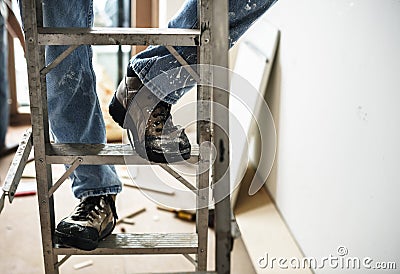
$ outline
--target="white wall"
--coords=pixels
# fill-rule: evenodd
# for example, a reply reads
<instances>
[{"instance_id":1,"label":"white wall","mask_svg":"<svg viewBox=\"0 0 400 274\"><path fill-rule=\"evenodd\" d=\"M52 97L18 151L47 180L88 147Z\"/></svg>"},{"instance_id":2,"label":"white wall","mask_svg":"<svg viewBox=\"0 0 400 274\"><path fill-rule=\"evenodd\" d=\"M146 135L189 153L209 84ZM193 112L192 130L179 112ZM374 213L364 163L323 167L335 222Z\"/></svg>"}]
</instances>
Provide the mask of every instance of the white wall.
<instances>
[{"instance_id":1,"label":"white wall","mask_svg":"<svg viewBox=\"0 0 400 274\"><path fill-rule=\"evenodd\" d=\"M337 246L348 247L350 257L370 257L376 261L396 261L398 270L389 273L399 273L400 265L400 79L400 1L390 0L280 0L266 17L281 30L280 48L267 95L276 123L278 132L277 158L267 186L295 238L306 255L321 258L331 254L337 256ZM326 268L315 273L326 273L331 272ZM359 273L377 273L361 269Z\"/></svg>"}]
</instances>

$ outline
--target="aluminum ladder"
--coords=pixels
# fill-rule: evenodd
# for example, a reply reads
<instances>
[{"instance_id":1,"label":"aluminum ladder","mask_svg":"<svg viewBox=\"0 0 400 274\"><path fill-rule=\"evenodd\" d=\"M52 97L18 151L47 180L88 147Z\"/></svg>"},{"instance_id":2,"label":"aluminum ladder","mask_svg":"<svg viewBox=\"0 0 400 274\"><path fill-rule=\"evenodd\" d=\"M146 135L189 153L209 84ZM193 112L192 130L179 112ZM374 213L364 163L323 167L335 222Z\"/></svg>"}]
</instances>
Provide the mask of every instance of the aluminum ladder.
<instances>
[{"instance_id":1,"label":"aluminum ladder","mask_svg":"<svg viewBox=\"0 0 400 274\"><path fill-rule=\"evenodd\" d=\"M76 48L81 45L165 45L181 64L186 64L172 46L194 46L198 48L198 60L200 64L228 67L228 0L198 0L199 29L88 28L51 28L43 27L43 18L40 0L24 0L23 7L24 29L27 49L26 54L28 70L32 131L25 134L8 173L0 203L0 210L3 206L6 195L11 203L32 146L34 150L44 262L46 273L59 273L59 266L72 255L171 254L182 254L195 265L194 273L230 273L230 254L233 244L232 229L235 225L233 220L229 194L222 198L218 198L215 207L216 222L215 227L216 240L215 257L216 270L207 270L208 204L210 199L208 187L218 181L218 186L213 191L213 197L230 193L229 170L229 137L223 132L229 128L228 108L229 102L229 94L211 86L205 85L197 85L197 143L212 142L215 147L215 160L210 170L210 162L207 156L203 157L199 153L192 155L200 170L209 170L197 175L196 186L192 186L165 164L160 165L196 193L197 208L196 233L185 233L113 234L100 243L98 248L92 251L86 251L58 246L53 240L55 226L53 193L79 165L102 165L107 164L124 165L127 158L131 164L153 164L139 157L129 145L97 144L99 145L50 143L47 107L46 82L46 74L56 66ZM44 58L45 45L69 45L69 48L51 63L46 66ZM51 164L67 164L71 166L53 186ZM199 78L214 76L210 70L199 69ZM212 111L211 102L226 106L225 110ZM218 76L223 78L228 87L228 74Z\"/></svg>"}]
</instances>

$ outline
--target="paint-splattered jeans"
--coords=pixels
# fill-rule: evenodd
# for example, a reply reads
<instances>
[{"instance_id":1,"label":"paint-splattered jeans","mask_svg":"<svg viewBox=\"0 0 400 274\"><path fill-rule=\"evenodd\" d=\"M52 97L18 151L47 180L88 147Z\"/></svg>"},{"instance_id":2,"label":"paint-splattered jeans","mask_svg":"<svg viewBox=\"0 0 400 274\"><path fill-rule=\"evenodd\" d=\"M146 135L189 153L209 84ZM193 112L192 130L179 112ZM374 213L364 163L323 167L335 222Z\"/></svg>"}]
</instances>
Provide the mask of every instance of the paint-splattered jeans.
<instances>
[{"instance_id":1,"label":"paint-splattered jeans","mask_svg":"<svg viewBox=\"0 0 400 274\"><path fill-rule=\"evenodd\" d=\"M191 88L177 89L173 92L174 88L161 88L153 82L148 83L162 73L180 66L176 60L164 46L150 46L144 51L133 57L130 62L131 67L139 77L152 91L157 97L169 103L174 104ZM252 24L274 4L278 0L229 0L229 41L231 48L235 43ZM169 28L198 28L197 15L197 0L187 0L179 12L172 18L168 25ZM174 47L186 61L190 65L197 64L197 51L196 47Z\"/></svg>"},{"instance_id":2,"label":"paint-splattered jeans","mask_svg":"<svg viewBox=\"0 0 400 274\"><path fill-rule=\"evenodd\" d=\"M57 142L86 143L105 143L105 128L95 88L95 77L92 66L92 52L90 46L83 46L77 49L47 76L49 117L52 134ZM88 27L93 25L93 0L44 0L44 26L61 27ZM102 194L118 193L121 189L121 184L113 166L104 165L102 166L81 166L74 171L72 189L77 198ZM229 0L230 45L233 45L255 20L263 14L276 0ZM179 66L174 62L174 57L162 46L153 46L131 59L131 66L145 83L162 72ZM197 28L197 5L196 0L188 0L168 25L172 28ZM196 63L196 47L178 47L177 49L190 65ZM67 47L61 46L49 46L46 51L46 58L47 62L54 60ZM161 89L152 91L159 97L170 103L175 103L184 93L163 94Z\"/></svg>"}]
</instances>

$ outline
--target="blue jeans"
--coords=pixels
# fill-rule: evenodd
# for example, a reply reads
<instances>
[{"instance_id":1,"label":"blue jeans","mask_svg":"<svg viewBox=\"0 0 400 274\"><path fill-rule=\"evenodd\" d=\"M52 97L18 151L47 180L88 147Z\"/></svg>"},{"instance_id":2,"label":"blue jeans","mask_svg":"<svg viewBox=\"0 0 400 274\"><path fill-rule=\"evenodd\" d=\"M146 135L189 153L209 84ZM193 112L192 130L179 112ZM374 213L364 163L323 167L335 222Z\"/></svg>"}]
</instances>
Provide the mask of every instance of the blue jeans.
<instances>
[{"instance_id":1,"label":"blue jeans","mask_svg":"<svg viewBox=\"0 0 400 274\"><path fill-rule=\"evenodd\" d=\"M77 49L52 71L47 76L49 118L51 130L56 142L73 143L105 143L105 128L95 88L95 77L92 66L92 52L90 46L82 46ZM92 0L44 0L44 26L59 27L90 27L93 23L93 9ZM121 184L113 166L104 165L102 166L79 166L72 175L73 184L72 189L77 198L102 194L115 194L121 190ZM276 0L229 0L230 45L232 46L257 18L261 16ZM145 83L162 72L178 67L173 56L163 46L152 46L132 58L130 64L141 80ZM169 23L170 28L197 28L197 0L187 0L181 10ZM196 64L196 47L175 47L189 64ZM185 92L165 94L159 89L151 90L158 97L170 103L175 103ZM48 46L46 52L46 62L50 62L67 48L63 46Z\"/></svg>"},{"instance_id":2,"label":"blue jeans","mask_svg":"<svg viewBox=\"0 0 400 274\"><path fill-rule=\"evenodd\" d=\"M8 56L7 39L7 33L5 27L5 20L2 14L0 12L0 149L5 145L5 138L7 130L8 124L9 113L8 106L8 79L7 60Z\"/></svg>"}]
</instances>

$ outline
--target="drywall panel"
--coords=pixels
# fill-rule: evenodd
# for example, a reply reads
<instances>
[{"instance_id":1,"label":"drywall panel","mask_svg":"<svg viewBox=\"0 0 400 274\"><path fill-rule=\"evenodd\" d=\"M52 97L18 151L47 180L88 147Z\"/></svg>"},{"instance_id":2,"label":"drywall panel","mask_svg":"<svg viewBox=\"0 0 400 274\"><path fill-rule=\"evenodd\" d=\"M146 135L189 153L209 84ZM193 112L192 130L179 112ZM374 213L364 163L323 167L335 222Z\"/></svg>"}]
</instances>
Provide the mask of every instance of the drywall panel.
<instances>
[{"instance_id":1,"label":"drywall panel","mask_svg":"<svg viewBox=\"0 0 400 274\"><path fill-rule=\"evenodd\" d=\"M280 29L281 36L278 58L273 70L267 96L277 127L278 139L277 156L267 186L281 213L305 255L320 259L331 255L340 259L356 258L360 260L371 258L370 267L375 267L377 262L395 262L400 268L400 198L400 175L399 171L400 155L400 91L400 50L400 2L389 0L376 1L368 0L302 0L298 1L280 0L268 13L267 18ZM340 266L325 266L314 271L318 273L379 273L361 265L359 269L344 269ZM386 272L398 274L399 269Z\"/></svg>"}]
</instances>

